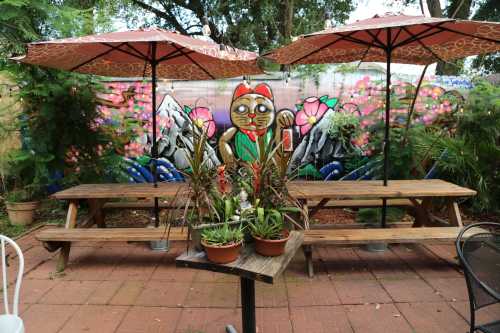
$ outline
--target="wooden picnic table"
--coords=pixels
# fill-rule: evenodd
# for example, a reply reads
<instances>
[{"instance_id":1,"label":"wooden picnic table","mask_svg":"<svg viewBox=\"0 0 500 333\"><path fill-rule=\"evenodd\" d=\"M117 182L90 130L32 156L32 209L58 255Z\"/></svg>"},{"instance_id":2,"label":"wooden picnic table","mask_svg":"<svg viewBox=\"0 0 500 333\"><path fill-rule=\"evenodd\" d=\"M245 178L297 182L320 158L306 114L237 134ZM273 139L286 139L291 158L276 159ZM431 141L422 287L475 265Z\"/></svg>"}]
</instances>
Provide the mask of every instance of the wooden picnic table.
<instances>
[{"instance_id":1,"label":"wooden picnic table","mask_svg":"<svg viewBox=\"0 0 500 333\"><path fill-rule=\"evenodd\" d=\"M306 259L306 266L309 276L313 277L312 246L316 244L329 244L333 245L348 244L363 244L371 242L375 239L384 239L388 242L399 242L403 239L406 243L412 239L416 242L422 242L438 240L453 240L463 226L458 203L459 198L474 196L476 191L456 185L452 183L437 179L424 179L420 180L389 180L388 186L384 186L381 180L320 182L316 181L296 181L289 184L289 193L301 203L305 211L304 227L306 231L305 240L303 248ZM415 219L412 227L424 227L417 230L413 230L406 228L392 231L374 230L349 230L345 232L322 230L310 230L310 219L321 209L333 200L336 208L349 207L361 207L370 206L369 202L373 202L372 207L382 206L383 200L399 200L407 198L405 206L409 204ZM431 209L433 199L443 199L448 215L448 221L432 214ZM447 227L438 229L426 227Z\"/></svg>"},{"instance_id":2,"label":"wooden picnic table","mask_svg":"<svg viewBox=\"0 0 500 333\"><path fill-rule=\"evenodd\" d=\"M239 258L235 261L227 264L216 264L208 260L204 251L199 252L193 249L189 250L176 258L176 266L181 267L186 267L235 275L240 276L243 333L256 333L255 306L255 280L271 284L273 284L276 280L286 268L298 249L301 245L303 240L303 233L296 231L292 231L286 245L284 254L274 257L266 257L255 253L253 244L246 244L241 251ZM227 332L232 330L226 328Z\"/></svg>"},{"instance_id":3,"label":"wooden picnic table","mask_svg":"<svg viewBox=\"0 0 500 333\"><path fill-rule=\"evenodd\" d=\"M413 208L415 219L414 227L431 226L452 226L463 227L457 200L462 197L473 196L477 192L445 181L432 179L433 180L390 180L388 186L383 186L382 181L292 181L288 186L289 194L300 202L305 211L304 228L307 232L310 228L309 219L333 200L335 207L354 207L368 205L381 206L381 199L388 200L405 199ZM187 183L159 183L157 187L147 184L89 184L79 185L56 193L51 196L56 199L69 201L68 211L65 225L65 229L88 228L95 224L101 228L105 228L104 211L107 205L114 205L118 208L129 208L142 209L152 207L152 199L161 198L167 200L159 205L163 208L169 208L171 204L170 200L187 189ZM431 201L435 198L445 199L445 203L448 213L450 223L432 215L430 211ZM89 215L77 224L77 214L79 205L83 201L87 201L89 206ZM63 244L58 267L64 268L68 259L70 247L70 243ZM310 273L312 271L311 246L312 240L304 248ZM149 201L133 202L108 202L117 199L149 199ZM143 238L154 237L154 231L143 234ZM65 239L69 239L69 235L64 235Z\"/></svg>"},{"instance_id":4,"label":"wooden picnic table","mask_svg":"<svg viewBox=\"0 0 500 333\"><path fill-rule=\"evenodd\" d=\"M419 227L429 223L431 219L428 210L432 198L446 198L446 204L450 212L450 218L454 220L454 224L462 225L458 207L457 200L462 197L474 196L476 191L459 186L452 183L437 179L423 179L421 180L389 180L388 186L384 186L382 182L377 180L320 182L316 181L294 181L289 184L289 193L303 205L308 213L305 223L305 229L309 228L309 219L313 216L329 202L333 200L336 201L336 207L342 207L343 201L346 207L352 207L365 206L366 202L372 201L380 204L382 199L407 199L415 208ZM316 204L310 205L311 200Z\"/></svg>"}]
</instances>

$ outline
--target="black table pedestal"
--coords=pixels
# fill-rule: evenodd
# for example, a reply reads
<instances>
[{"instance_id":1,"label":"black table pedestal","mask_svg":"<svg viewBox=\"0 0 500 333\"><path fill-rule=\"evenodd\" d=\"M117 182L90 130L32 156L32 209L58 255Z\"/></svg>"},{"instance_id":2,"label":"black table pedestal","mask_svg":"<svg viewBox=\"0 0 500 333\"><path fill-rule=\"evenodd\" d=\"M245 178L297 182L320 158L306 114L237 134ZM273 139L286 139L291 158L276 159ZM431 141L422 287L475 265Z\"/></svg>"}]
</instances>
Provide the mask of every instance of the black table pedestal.
<instances>
[{"instance_id":1,"label":"black table pedestal","mask_svg":"<svg viewBox=\"0 0 500 333\"><path fill-rule=\"evenodd\" d=\"M243 333L256 333L256 327L255 304L255 281L244 277L240 277L241 296L242 312L242 323ZM235 329L231 324L226 327L226 333L237 333Z\"/></svg>"},{"instance_id":2,"label":"black table pedestal","mask_svg":"<svg viewBox=\"0 0 500 333\"><path fill-rule=\"evenodd\" d=\"M242 321L243 333L256 333L255 300L255 281L244 277L240 277L241 293L242 315Z\"/></svg>"}]
</instances>

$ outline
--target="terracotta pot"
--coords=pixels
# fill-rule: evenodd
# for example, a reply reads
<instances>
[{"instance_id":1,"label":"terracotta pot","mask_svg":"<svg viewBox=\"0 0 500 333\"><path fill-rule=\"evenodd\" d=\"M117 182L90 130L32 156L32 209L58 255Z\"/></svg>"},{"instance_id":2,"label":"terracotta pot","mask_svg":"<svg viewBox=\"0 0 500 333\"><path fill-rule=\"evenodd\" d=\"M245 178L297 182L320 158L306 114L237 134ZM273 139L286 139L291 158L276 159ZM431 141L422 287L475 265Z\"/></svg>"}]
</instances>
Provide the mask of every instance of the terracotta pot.
<instances>
[{"instance_id":1,"label":"terracotta pot","mask_svg":"<svg viewBox=\"0 0 500 333\"><path fill-rule=\"evenodd\" d=\"M216 228L225 224L222 222L220 223L208 223L197 225L189 225L190 231L190 235L191 243L197 251L202 251L203 249L201 238L202 238L201 235L205 229L209 229ZM235 226L240 224L240 222L238 221L230 221L227 223L231 226Z\"/></svg>"},{"instance_id":2,"label":"terracotta pot","mask_svg":"<svg viewBox=\"0 0 500 333\"><path fill-rule=\"evenodd\" d=\"M242 242L234 244L220 246L208 244L202 240L201 242L204 248L206 253L209 260L215 263L221 264L225 264L234 261L238 258L240 250L242 246Z\"/></svg>"},{"instance_id":3,"label":"terracotta pot","mask_svg":"<svg viewBox=\"0 0 500 333\"><path fill-rule=\"evenodd\" d=\"M6 202L6 207L8 214L10 222L14 225L28 225L33 222L34 214L39 205L39 201L34 201L32 202Z\"/></svg>"},{"instance_id":4,"label":"terracotta pot","mask_svg":"<svg viewBox=\"0 0 500 333\"><path fill-rule=\"evenodd\" d=\"M258 237L254 235L255 243L255 251L260 254L264 256L278 256L283 254L285 249L286 243L291 235L287 232L284 238L276 240L264 239Z\"/></svg>"}]
</instances>

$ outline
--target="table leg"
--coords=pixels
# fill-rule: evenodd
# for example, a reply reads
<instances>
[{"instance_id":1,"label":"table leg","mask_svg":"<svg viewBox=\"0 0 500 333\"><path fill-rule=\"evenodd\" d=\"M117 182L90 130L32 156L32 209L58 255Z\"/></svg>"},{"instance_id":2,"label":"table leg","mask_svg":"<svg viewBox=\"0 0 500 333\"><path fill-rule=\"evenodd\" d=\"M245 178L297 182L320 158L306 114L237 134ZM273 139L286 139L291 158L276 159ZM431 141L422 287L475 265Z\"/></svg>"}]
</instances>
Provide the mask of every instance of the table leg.
<instances>
[{"instance_id":1,"label":"table leg","mask_svg":"<svg viewBox=\"0 0 500 333\"><path fill-rule=\"evenodd\" d=\"M99 228L104 228L106 227L104 217L104 212L102 208L105 202L104 200L100 199L88 199L90 213L93 217L94 222L96 223Z\"/></svg>"},{"instance_id":2,"label":"table leg","mask_svg":"<svg viewBox=\"0 0 500 333\"><path fill-rule=\"evenodd\" d=\"M66 222L65 227L67 229L75 228L77 220L78 201L72 199L69 204ZM68 261L71 246L71 242L65 242L61 248L59 257L57 265L57 271L60 272L64 271Z\"/></svg>"},{"instance_id":3,"label":"table leg","mask_svg":"<svg viewBox=\"0 0 500 333\"><path fill-rule=\"evenodd\" d=\"M243 333L256 333L255 305L255 284L254 280L243 277L240 277L241 294L242 314L242 321Z\"/></svg>"},{"instance_id":4,"label":"table leg","mask_svg":"<svg viewBox=\"0 0 500 333\"><path fill-rule=\"evenodd\" d=\"M450 220L450 224L461 227L463 227L462 219L461 216L457 201L451 200L447 202L448 215Z\"/></svg>"},{"instance_id":5,"label":"table leg","mask_svg":"<svg viewBox=\"0 0 500 333\"><path fill-rule=\"evenodd\" d=\"M305 257L306 263L306 267L307 273L310 278L314 277L314 273L312 255L312 246L310 245L303 245L302 248ZM307 199L301 199L299 201L304 211L304 227L305 231L310 229L309 218L310 218L308 206ZM319 205L323 206L329 201L324 199L320 201Z\"/></svg>"},{"instance_id":6,"label":"table leg","mask_svg":"<svg viewBox=\"0 0 500 333\"><path fill-rule=\"evenodd\" d=\"M429 214L429 210L430 208L431 202L429 198L424 198L420 203L417 199L413 198L409 198L412 203L414 207L415 217L415 221L413 225L413 227L422 227L430 224L431 218Z\"/></svg>"}]
</instances>

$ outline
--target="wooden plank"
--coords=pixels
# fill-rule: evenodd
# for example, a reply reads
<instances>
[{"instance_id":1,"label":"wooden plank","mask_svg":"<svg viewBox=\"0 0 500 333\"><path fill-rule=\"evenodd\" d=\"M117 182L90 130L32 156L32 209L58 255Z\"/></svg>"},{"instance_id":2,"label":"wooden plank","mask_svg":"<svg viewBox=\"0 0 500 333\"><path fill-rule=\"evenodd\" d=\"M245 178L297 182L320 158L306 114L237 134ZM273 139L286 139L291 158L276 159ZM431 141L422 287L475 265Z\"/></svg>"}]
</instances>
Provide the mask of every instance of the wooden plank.
<instances>
[{"instance_id":1,"label":"wooden plank","mask_svg":"<svg viewBox=\"0 0 500 333\"><path fill-rule=\"evenodd\" d=\"M66 228L73 228L76 226L77 220L78 202L74 200L73 200L69 203L65 227Z\"/></svg>"},{"instance_id":2,"label":"wooden plank","mask_svg":"<svg viewBox=\"0 0 500 333\"><path fill-rule=\"evenodd\" d=\"M460 212L460 210L456 201L449 201L447 204L448 214L450 222L450 224L461 227L463 227L463 224Z\"/></svg>"},{"instance_id":3,"label":"wooden plank","mask_svg":"<svg viewBox=\"0 0 500 333\"><path fill-rule=\"evenodd\" d=\"M428 180L390 180L388 186L383 186L382 181L293 181L288 186L289 192L295 199L304 199L321 200L326 198L333 199L377 198L434 197L448 197L473 196L477 192L442 180L430 179ZM64 200L75 199L103 198L107 199L116 198L136 198L173 197L187 188L186 183L159 183L157 189L150 184L83 184L59 192L52 195L53 198Z\"/></svg>"},{"instance_id":4,"label":"wooden plank","mask_svg":"<svg viewBox=\"0 0 500 333\"><path fill-rule=\"evenodd\" d=\"M329 245L356 244L362 244L378 242L393 243L416 243L442 241L445 242L454 241L461 229L460 227L450 227L428 228L402 228L380 229L361 229L339 230L308 230L304 231L304 244L307 245L331 244Z\"/></svg>"},{"instance_id":5,"label":"wooden plank","mask_svg":"<svg viewBox=\"0 0 500 333\"><path fill-rule=\"evenodd\" d=\"M63 242L84 241L146 241L166 239L167 235L167 228L114 228L102 229L98 228L86 229L71 229L58 228L43 230L35 236L38 240L46 242L49 241ZM183 240L187 240L187 228L174 227L170 229L169 239L174 241Z\"/></svg>"},{"instance_id":6,"label":"wooden plank","mask_svg":"<svg viewBox=\"0 0 500 333\"><path fill-rule=\"evenodd\" d=\"M77 200L71 200L68 207L68 211L65 226L65 230L74 230L77 222L78 202ZM71 246L70 242L62 245L59 256L56 270L61 273L65 268L68 262Z\"/></svg>"},{"instance_id":7,"label":"wooden plank","mask_svg":"<svg viewBox=\"0 0 500 333\"><path fill-rule=\"evenodd\" d=\"M424 180L389 180L388 186L383 186L382 181L299 181L291 182L288 187L290 195L297 199L321 200L325 198L336 199L377 198L408 198L437 197L451 197L472 196L476 194L475 190L468 189L442 180L434 179L426 179Z\"/></svg>"},{"instance_id":8,"label":"wooden plank","mask_svg":"<svg viewBox=\"0 0 500 333\"><path fill-rule=\"evenodd\" d=\"M150 200L145 201L141 200L142 201L132 201L112 202L108 202L103 205L103 209L152 209L154 206L154 201ZM180 207L184 207L184 204L181 204L176 207L172 206L170 202L163 202L159 201L159 208L164 209L172 209Z\"/></svg>"},{"instance_id":9,"label":"wooden plank","mask_svg":"<svg viewBox=\"0 0 500 333\"><path fill-rule=\"evenodd\" d=\"M106 224L105 226L104 214L102 210L102 207L104 203L105 203L103 199L88 199L89 206L91 214L93 215L93 219L95 223L100 228L105 228Z\"/></svg>"},{"instance_id":10,"label":"wooden plank","mask_svg":"<svg viewBox=\"0 0 500 333\"><path fill-rule=\"evenodd\" d=\"M344 199L342 200L330 200L321 208L372 208L381 207L383 203L381 199ZM387 199L387 206L394 207L404 207L413 205L409 199ZM312 200L309 202L309 206L315 208L322 201Z\"/></svg>"},{"instance_id":11,"label":"wooden plank","mask_svg":"<svg viewBox=\"0 0 500 333\"><path fill-rule=\"evenodd\" d=\"M170 183L159 183L157 188L152 186L154 185L148 183L140 184L83 184L55 193L50 197L61 200L76 199L101 199L124 198L143 198L166 197L173 197L187 188L186 183L175 182Z\"/></svg>"},{"instance_id":12,"label":"wooden plank","mask_svg":"<svg viewBox=\"0 0 500 333\"><path fill-rule=\"evenodd\" d=\"M242 250L238 259L232 263L226 264L216 264L209 261L206 257L205 252L198 252L192 249L176 258L176 265L179 267L187 267L196 269L207 270L246 277L247 278L273 284L276 279L283 271L291 260L302 243L303 237L302 232L292 231L290 238L286 245L285 252L283 255L276 257L266 257L259 255L254 252L253 245L245 245Z\"/></svg>"}]
</instances>

